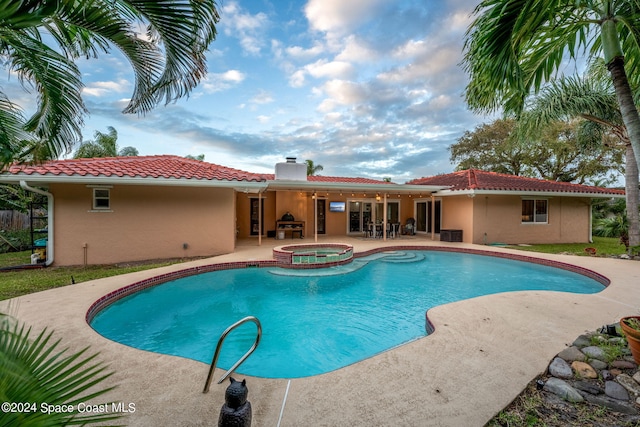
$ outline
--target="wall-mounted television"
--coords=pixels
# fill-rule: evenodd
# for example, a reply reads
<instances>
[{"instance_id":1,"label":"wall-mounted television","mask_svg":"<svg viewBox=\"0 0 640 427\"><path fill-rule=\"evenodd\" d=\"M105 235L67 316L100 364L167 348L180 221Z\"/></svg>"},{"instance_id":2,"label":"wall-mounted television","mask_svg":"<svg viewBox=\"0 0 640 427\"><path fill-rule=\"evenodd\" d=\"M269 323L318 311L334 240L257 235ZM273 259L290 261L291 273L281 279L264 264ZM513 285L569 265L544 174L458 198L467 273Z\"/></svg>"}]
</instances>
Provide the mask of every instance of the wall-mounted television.
<instances>
[{"instance_id":1,"label":"wall-mounted television","mask_svg":"<svg viewBox=\"0 0 640 427\"><path fill-rule=\"evenodd\" d=\"M345 212L346 207L346 203L341 201L330 201L329 204L329 211L332 212Z\"/></svg>"}]
</instances>

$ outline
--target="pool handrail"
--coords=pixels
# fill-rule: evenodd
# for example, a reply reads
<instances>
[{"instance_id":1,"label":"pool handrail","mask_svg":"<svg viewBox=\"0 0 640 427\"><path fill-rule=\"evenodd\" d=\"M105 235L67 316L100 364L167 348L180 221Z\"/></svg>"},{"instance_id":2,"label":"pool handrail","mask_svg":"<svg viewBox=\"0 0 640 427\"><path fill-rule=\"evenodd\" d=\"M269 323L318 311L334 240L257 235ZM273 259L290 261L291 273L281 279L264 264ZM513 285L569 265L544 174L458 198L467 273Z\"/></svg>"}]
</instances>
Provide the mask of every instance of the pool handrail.
<instances>
[{"instance_id":1,"label":"pool handrail","mask_svg":"<svg viewBox=\"0 0 640 427\"><path fill-rule=\"evenodd\" d=\"M247 322L251 321L255 323L257 327L257 334L255 342L249 350L219 379L218 384L220 384L244 362L253 352L257 347L260 341L262 333L261 323L255 316L247 316L228 327L221 335L218 341L210 367L203 393L207 393L209 390L223 341L229 333L237 327Z\"/></svg>"}]
</instances>

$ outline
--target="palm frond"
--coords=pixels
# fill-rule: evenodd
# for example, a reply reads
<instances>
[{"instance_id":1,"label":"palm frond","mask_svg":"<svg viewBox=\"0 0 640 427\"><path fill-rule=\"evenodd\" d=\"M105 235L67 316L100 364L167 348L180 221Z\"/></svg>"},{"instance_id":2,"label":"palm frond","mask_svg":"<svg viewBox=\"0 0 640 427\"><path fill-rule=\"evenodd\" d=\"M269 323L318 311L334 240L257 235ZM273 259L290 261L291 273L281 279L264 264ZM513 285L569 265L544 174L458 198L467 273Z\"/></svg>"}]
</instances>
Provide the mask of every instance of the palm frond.
<instances>
[{"instance_id":1,"label":"palm frond","mask_svg":"<svg viewBox=\"0 0 640 427\"><path fill-rule=\"evenodd\" d=\"M88 424L112 420L122 417L117 413L83 413L78 410L78 403L87 402L103 395L114 388L101 389L94 387L112 375L104 364L96 361L96 354L87 356L87 348L75 353L68 354L68 349L59 349L60 341L53 341L53 332L41 331L35 338L31 340L31 329L2 314L0 318L0 397L3 401L14 402L32 402L38 410L26 412L0 412L0 425L61 425ZM73 411L69 412L56 411L49 413L42 412L42 404L53 405L73 405Z\"/></svg>"},{"instance_id":2,"label":"palm frond","mask_svg":"<svg viewBox=\"0 0 640 427\"><path fill-rule=\"evenodd\" d=\"M31 132L39 139L47 143L51 152L57 155L67 151L77 141L81 138L81 129L83 122L83 116L87 112L81 97L82 84L78 68L72 61L58 53L42 42L23 33L15 32L4 32L0 35L9 46L9 68L17 73L26 90L32 84L38 96L38 107L36 111L27 121L24 127L26 131Z\"/></svg>"}]
</instances>

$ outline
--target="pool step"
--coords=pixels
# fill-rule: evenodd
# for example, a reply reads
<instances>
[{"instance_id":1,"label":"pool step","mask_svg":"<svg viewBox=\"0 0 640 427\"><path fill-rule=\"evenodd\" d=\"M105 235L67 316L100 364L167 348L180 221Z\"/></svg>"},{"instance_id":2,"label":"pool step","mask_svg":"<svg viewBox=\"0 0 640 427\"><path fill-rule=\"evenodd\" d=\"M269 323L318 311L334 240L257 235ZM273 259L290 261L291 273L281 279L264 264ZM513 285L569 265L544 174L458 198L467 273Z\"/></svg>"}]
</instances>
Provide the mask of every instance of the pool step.
<instances>
[{"instance_id":1,"label":"pool step","mask_svg":"<svg viewBox=\"0 0 640 427\"><path fill-rule=\"evenodd\" d=\"M314 269L296 269L278 268L268 269L269 273L280 276L305 277L316 277L331 276L351 273L361 268L369 262L358 259L355 259L351 263L337 266Z\"/></svg>"},{"instance_id":2,"label":"pool step","mask_svg":"<svg viewBox=\"0 0 640 427\"><path fill-rule=\"evenodd\" d=\"M413 252L409 253L402 251L385 251L358 258L347 264L323 268L313 269L298 269L276 268L268 270L271 274L283 276L308 277L314 277L331 276L350 273L360 269L369 262L375 260L380 260L384 262L395 263L405 263L418 262L424 260L425 256L421 253Z\"/></svg>"},{"instance_id":3,"label":"pool step","mask_svg":"<svg viewBox=\"0 0 640 427\"><path fill-rule=\"evenodd\" d=\"M382 262L393 263L406 263L419 262L424 260L425 258L424 254L417 252L413 252L411 253L404 253L392 256L389 256L381 259Z\"/></svg>"}]
</instances>

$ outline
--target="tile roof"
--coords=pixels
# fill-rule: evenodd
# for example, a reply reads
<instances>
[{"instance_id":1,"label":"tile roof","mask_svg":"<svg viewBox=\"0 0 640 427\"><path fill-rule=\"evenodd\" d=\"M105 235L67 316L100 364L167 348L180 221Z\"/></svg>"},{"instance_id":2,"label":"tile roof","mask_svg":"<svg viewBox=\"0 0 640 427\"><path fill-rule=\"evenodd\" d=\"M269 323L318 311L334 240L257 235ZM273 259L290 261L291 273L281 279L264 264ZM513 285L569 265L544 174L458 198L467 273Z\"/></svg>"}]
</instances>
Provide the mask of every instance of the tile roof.
<instances>
[{"instance_id":1,"label":"tile roof","mask_svg":"<svg viewBox=\"0 0 640 427\"><path fill-rule=\"evenodd\" d=\"M307 177L307 181L310 182L340 183L361 184L392 184L386 181L367 178L357 177L336 177L330 176L312 175ZM270 181L275 180L275 174L261 174L265 179Z\"/></svg>"},{"instance_id":2,"label":"tile roof","mask_svg":"<svg viewBox=\"0 0 640 427\"><path fill-rule=\"evenodd\" d=\"M407 184L420 185L442 185L451 186L450 191L479 190L537 192L552 192L619 195L625 194L623 190L612 189L576 184L538 179L484 171L472 169L446 174L420 178L407 182Z\"/></svg>"},{"instance_id":3,"label":"tile roof","mask_svg":"<svg viewBox=\"0 0 640 427\"><path fill-rule=\"evenodd\" d=\"M205 162L172 155L155 155L153 156L140 156L78 159L51 161L40 164L28 165L13 165L8 168L8 173L12 175L22 174L29 175L82 177L86 176L97 177L163 178L172 179L216 180L231 181L250 181L261 182L265 179L260 175Z\"/></svg>"}]
</instances>

